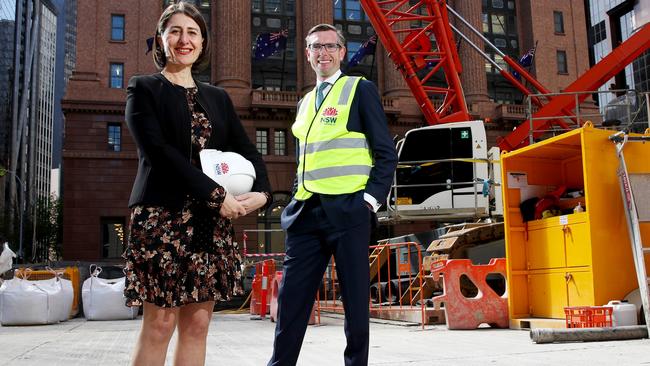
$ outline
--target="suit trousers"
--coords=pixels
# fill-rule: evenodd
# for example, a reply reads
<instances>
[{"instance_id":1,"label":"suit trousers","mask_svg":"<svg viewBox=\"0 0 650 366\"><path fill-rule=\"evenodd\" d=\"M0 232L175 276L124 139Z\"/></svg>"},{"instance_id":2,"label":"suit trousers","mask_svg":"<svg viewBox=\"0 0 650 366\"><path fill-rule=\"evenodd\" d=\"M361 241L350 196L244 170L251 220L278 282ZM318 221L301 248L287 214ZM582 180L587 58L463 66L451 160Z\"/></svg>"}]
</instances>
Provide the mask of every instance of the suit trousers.
<instances>
[{"instance_id":1,"label":"suit trousers","mask_svg":"<svg viewBox=\"0 0 650 366\"><path fill-rule=\"evenodd\" d=\"M347 344L344 353L344 362L346 366L366 366L368 362L369 334L369 283L368 252L372 217L370 210L360 211L367 215L366 219L356 220L357 224L349 227L335 227L328 219L317 197L313 197L306 201L299 215L287 230L286 237L286 256L284 264L282 284L279 290L277 323L275 332L274 351L268 366L292 366L296 364L316 295L331 256L334 255L345 314L345 333Z\"/></svg>"}]
</instances>

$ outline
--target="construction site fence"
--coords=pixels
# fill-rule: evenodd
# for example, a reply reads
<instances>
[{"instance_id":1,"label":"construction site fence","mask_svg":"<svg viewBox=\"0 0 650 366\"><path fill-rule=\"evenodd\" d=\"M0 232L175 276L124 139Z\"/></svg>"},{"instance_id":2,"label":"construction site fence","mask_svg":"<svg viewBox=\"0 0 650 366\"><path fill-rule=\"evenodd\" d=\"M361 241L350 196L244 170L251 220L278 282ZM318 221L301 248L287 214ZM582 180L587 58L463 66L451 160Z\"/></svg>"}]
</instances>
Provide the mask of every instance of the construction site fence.
<instances>
[{"instance_id":1,"label":"construction site fence","mask_svg":"<svg viewBox=\"0 0 650 366\"><path fill-rule=\"evenodd\" d=\"M369 247L370 294L368 302L371 317L395 320L404 320L403 314L410 312L420 313L419 322L424 329L426 312L426 304L422 289L424 285L424 276L422 262L422 255L420 245L414 242L404 242L400 243L381 243ZM344 314L344 310L341 295L334 257L332 257L323 278L322 285L317 294L317 322L320 323L320 314L326 312ZM409 318L407 319L415 319L417 315Z\"/></svg>"}]
</instances>

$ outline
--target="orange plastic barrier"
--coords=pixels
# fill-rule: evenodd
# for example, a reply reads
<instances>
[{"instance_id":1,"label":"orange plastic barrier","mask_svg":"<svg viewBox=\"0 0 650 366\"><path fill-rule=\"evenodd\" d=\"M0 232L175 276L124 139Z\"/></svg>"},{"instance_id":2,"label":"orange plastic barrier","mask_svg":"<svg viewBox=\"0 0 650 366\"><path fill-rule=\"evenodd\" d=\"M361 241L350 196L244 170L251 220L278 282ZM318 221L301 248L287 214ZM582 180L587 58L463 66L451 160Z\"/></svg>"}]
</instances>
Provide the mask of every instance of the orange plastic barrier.
<instances>
[{"instance_id":1,"label":"orange plastic barrier","mask_svg":"<svg viewBox=\"0 0 650 366\"><path fill-rule=\"evenodd\" d=\"M439 309L440 303L444 303L446 321L448 329L475 329L481 324L486 323L492 327L503 328L509 328L509 322L507 296L507 289L501 297L487 284L486 279L489 274L500 274L506 280L506 258L494 258L486 265L473 265L469 259L456 259L433 262L431 270L434 279L443 276L444 294L433 298L435 308ZM467 276L478 289L477 295L471 299L462 294L460 285L462 275Z\"/></svg>"},{"instance_id":2,"label":"orange plastic barrier","mask_svg":"<svg viewBox=\"0 0 650 366\"><path fill-rule=\"evenodd\" d=\"M252 290L250 302L250 315L259 316L263 320L268 313L269 315L269 307L266 305L270 303L271 297L271 292L268 287L272 282L275 274L275 262L272 260L266 260L256 264L256 270L252 285Z\"/></svg>"}]
</instances>

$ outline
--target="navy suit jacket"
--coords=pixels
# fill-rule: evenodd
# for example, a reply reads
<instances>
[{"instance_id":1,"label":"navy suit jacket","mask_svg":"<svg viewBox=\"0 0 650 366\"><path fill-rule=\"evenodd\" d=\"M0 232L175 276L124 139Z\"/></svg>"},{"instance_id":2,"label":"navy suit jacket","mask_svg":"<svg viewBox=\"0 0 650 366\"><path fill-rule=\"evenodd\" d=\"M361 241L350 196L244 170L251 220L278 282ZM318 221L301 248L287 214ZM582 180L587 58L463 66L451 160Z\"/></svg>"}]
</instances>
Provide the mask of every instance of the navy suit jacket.
<instances>
[{"instance_id":1,"label":"navy suit jacket","mask_svg":"<svg viewBox=\"0 0 650 366\"><path fill-rule=\"evenodd\" d=\"M380 204L384 202L389 192L397 162L397 153L388 129L387 121L377 89L374 83L367 80L361 80L356 89L347 123L348 130L363 133L368 141L374 160L374 165L370 173L369 179L364 190L349 194L335 195L319 194L320 203L330 221L334 226L342 228L355 226L366 217L361 210L368 210L362 195L367 193L374 197ZM288 229L299 215L305 202L292 199L283 212L281 219L282 229ZM294 183L294 194L297 188Z\"/></svg>"}]
</instances>

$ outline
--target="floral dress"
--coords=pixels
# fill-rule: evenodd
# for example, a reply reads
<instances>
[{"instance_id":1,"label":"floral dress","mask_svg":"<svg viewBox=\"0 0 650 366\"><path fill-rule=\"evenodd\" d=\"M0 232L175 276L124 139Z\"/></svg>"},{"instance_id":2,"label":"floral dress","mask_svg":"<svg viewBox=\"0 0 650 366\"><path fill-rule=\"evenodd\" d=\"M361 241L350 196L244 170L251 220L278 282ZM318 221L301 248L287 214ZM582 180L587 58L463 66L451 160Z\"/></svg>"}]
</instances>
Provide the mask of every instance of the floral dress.
<instances>
[{"instance_id":1,"label":"floral dress","mask_svg":"<svg viewBox=\"0 0 650 366\"><path fill-rule=\"evenodd\" d=\"M126 260L125 272L126 280L125 294L127 306L137 306L147 301L161 307L176 307L191 303L226 300L233 294L242 294L240 265L241 259L238 249L233 241L233 228L230 220L221 216L217 210L198 200L188 196L181 211L171 211L167 208L156 206L134 206L131 211L129 243L123 256ZM186 88L187 101L192 115L192 164L200 169L199 151L204 148L212 132L211 125L200 105L196 101L197 88ZM214 202L221 202L226 193L220 186L212 193Z\"/></svg>"}]
</instances>

